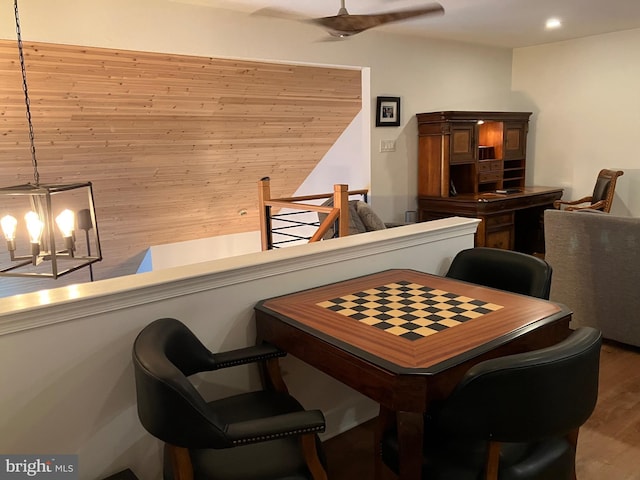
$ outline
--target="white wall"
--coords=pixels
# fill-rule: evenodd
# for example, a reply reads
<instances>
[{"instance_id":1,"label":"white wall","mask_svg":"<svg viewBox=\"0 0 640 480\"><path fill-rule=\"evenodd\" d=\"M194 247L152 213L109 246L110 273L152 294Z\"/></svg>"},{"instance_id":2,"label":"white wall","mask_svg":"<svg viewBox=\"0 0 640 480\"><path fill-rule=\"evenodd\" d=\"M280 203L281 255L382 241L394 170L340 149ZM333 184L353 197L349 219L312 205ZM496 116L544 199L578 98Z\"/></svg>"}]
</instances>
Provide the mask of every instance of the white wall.
<instances>
[{"instance_id":1,"label":"white wall","mask_svg":"<svg viewBox=\"0 0 640 480\"><path fill-rule=\"evenodd\" d=\"M261 251L261 235L259 231L241 233L193 240L182 242L153 246L149 248L137 272L142 273L215 260L237 256Z\"/></svg>"},{"instance_id":2,"label":"white wall","mask_svg":"<svg viewBox=\"0 0 640 480\"><path fill-rule=\"evenodd\" d=\"M414 113L442 110L510 110L512 105L511 84L511 50L433 41L370 31L344 41L324 42L325 33L317 27L287 20L272 19L164 0L29 0L20 3L23 40L197 55L371 67L371 98L362 99L375 105L375 96L388 95L401 97L401 127L373 128L371 135L371 190L373 207L385 221L403 221L405 210L415 210L417 190L417 125ZM0 38L15 39L12 0L0 0ZM381 139L396 140L397 152L380 154L379 147Z\"/></svg>"},{"instance_id":3,"label":"white wall","mask_svg":"<svg viewBox=\"0 0 640 480\"><path fill-rule=\"evenodd\" d=\"M371 110L369 102L363 102L362 109L343 133L325 155L322 160L299 187L294 196L309 195L332 192L334 184L347 184L350 190L370 189L371 179L371 156L370 145L371 133L370 120ZM370 95L370 70L363 67L361 71L362 85L362 96L367 99Z\"/></svg>"},{"instance_id":4,"label":"white wall","mask_svg":"<svg viewBox=\"0 0 640 480\"><path fill-rule=\"evenodd\" d=\"M442 275L453 257L460 249L471 247L478 220L453 218L405 226L278 250L257 253L0 299L0 376L3 385L0 400L0 451L4 454L79 454L80 480L97 480L129 466L143 480L160 478L160 444L143 430L137 418L131 350L135 336L146 324L162 316L182 319L211 350L218 351L254 344L253 307L259 300L391 268L409 268ZM376 404L345 386L288 356L283 362L289 389L308 408L320 408L326 415L329 437L377 414ZM201 377L201 389L209 399L224 396L258 384L255 370L239 367Z\"/></svg>"},{"instance_id":5,"label":"white wall","mask_svg":"<svg viewBox=\"0 0 640 480\"><path fill-rule=\"evenodd\" d=\"M598 171L603 168L624 169L625 175L619 178L612 213L624 215L640 216L640 163L636 144L640 127L640 90L637 83L640 78L640 29L626 31L533 47L516 49L513 54L513 89L521 107L531 109L534 114L529 136L528 179L530 183L565 187L564 199L577 199L591 194Z\"/></svg>"}]
</instances>

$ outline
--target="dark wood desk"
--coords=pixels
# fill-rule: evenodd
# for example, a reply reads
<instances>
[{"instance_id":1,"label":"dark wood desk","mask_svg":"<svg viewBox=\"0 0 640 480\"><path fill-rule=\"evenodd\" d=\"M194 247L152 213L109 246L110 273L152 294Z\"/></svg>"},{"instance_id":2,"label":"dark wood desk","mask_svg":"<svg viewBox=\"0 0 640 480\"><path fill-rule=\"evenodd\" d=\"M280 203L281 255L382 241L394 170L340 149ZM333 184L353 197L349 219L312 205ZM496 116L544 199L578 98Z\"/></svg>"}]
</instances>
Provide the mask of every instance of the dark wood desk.
<instances>
[{"instance_id":1,"label":"dark wood desk","mask_svg":"<svg viewBox=\"0 0 640 480\"><path fill-rule=\"evenodd\" d=\"M544 253L544 241L542 223L542 216L545 209L553 208L553 202L562 197L563 189L551 187L525 187L521 192L509 194L484 193L475 195L471 194L462 194L452 197L434 197L422 196L418 197L419 221L425 221L454 216L481 218L476 235L476 246L482 246L502 248L521 251L527 253Z\"/></svg>"},{"instance_id":2,"label":"dark wood desk","mask_svg":"<svg viewBox=\"0 0 640 480\"><path fill-rule=\"evenodd\" d=\"M270 342L378 402L383 415L395 411L398 425L401 463L400 479L419 479L422 454L423 414L433 401L447 396L470 366L488 358L540 348L556 343L568 335L571 312L559 304L409 270L391 270L258 302L255 308L258 341ZM276 367L270 371L274 385L284 385Z\"/></svg>"}]
</instances>

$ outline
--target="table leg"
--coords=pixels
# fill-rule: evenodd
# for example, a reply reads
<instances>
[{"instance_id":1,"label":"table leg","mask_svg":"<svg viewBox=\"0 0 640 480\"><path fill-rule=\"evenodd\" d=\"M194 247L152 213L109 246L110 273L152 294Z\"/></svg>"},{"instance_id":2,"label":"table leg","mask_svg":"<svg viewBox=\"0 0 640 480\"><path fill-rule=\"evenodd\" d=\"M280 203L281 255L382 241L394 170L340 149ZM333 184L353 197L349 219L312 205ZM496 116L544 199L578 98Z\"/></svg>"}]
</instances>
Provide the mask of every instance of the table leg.
<instances>
[{"instance_id":1,"label":"table leg","mask_svg":"<svg viewBox=\"0 0 640 480\"><path fill-rule=\"evenodd\" d=\"M374 460L374 480L383 480L383 470L387 468L382 459L382 440L384 433L395 425L396 420L395 413L384 406L380 405L379 412L376 422L374 452L375 457Z\"/></svg>"},{"instance_id":2,"label":"table leg","mask_svg":"<svg viewBox=\"0 0 640 480\"><path fill-rule=\"evenodd\" d=\"M423 442L424 420L423 413L417 412L405 412L401 411L396 413L397 423L397 430L399 446L400 480L419 480L421 477L421 471L423 456Z\"/></svg>"}]
</instances>

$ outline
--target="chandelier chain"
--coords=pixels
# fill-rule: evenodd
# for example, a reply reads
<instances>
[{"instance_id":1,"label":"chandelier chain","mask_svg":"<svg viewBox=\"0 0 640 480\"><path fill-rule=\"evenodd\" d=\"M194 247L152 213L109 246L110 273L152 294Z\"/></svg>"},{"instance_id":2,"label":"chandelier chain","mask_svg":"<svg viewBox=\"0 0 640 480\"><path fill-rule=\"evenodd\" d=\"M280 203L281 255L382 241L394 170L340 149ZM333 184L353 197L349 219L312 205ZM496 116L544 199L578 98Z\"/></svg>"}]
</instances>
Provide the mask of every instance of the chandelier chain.
<instances>
[{"instance_id":1,"label":"chandelier chain","mask_svg":"<svg viewBox=\"0 0 640 480\"><path fill-rule=\"evenodd\" d=\"M30 100L28 92L25 63L24 59L18 8L18 1L14 0L14 6L19 57L22 75L24 96L25 96L26 114L29 132L30 146L32 161L34 181L35 185L39 185L39 173L37 167L37 160L36 153L32 120L30 108Z\"/></svg>"}]
</instances>

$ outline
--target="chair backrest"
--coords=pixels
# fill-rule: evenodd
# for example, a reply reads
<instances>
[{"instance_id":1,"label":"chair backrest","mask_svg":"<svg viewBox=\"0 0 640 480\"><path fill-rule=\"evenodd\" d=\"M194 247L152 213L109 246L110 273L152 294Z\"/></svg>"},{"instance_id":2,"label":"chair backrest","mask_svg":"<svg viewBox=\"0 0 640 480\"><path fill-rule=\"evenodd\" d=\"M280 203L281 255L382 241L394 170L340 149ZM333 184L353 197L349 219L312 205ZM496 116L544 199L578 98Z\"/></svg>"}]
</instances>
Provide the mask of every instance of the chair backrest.
<instances>
[{"instance_id":1,"label":"chair backrest","mask_svg":"<svg viewBox=\"0 0 640 480\"><path fill-rule=\"evenodd\" d=\"M560 343L544 349L484 361L471 368L442 407L437 417L437 427L448 436L504 442L529 442L551 437L562 436L580 427L590 416L597 401L601 336L600 331L589 327L581 327Z\"/></svg>"},{"instance_id":2,"label":"chair backrest","mask_svg":"<svg viewBox=\"0 0 640 480\"><path fill-rule=\"evenodd\" d=\"M609 214L588 214L546 209L544 216L545 230L546 259L555 270L550 299L568 306L573 312L571 324L574 328L578 326L591 326L601 330L604 338L610 339L640 347L640 324L637 320L640 309L640 299L637 282L640 263L640 217L621 216Z\"/></svg>"},{"instance_id":3,"label":"chair backrest","mask_svg":"<svg viewBox=\"0 0 640 480\"><path fill-rule=\"evenodd\" d=\"M548 299L551 285L552 268L546 261L528 254L502 249L483 247L477 247L460 251L453 260L446 276L452 278L490 287L544 299Z\"/></svg>"},{"instance_id":4,"label":"chair backrest","mask_svg":"<svg viewBox=\"0 0 640 480\"><path fill-rule=\"evenodd\" d=\"M145 429L152 435L167 443L182 447L201 448L224 448L234 445L226 437L214 414L208 409L205 401L187 378L191 374L207 370L214 364L213 355L184 324L175 319L166 318L153 321L141 331L135 340L132 353L136 385L138 416Z\"/></svg>"},{"instance_id":5,"label":"chair backrest","mask_svg":"<svg viewBox=\"0 0 640 480\"><path fill-rule=\"evenodd\" d=\"M624 171L616 171L607 169L603 169L599 172L594 189L592 194L591 205L601 201L605 202L600 210L609 213L612 205L615 192L615 187L617 179L619 176L623 175Z\"/></svg>"}]
</instances>

